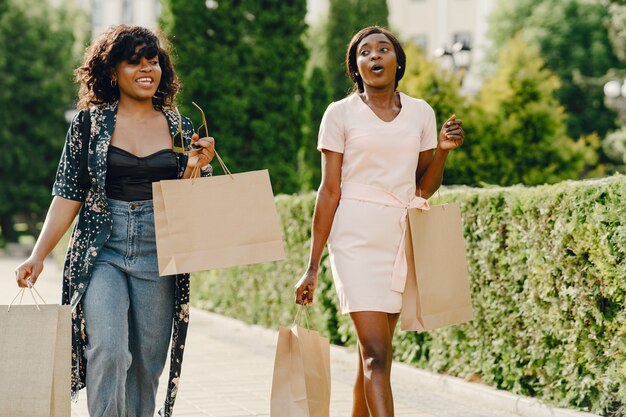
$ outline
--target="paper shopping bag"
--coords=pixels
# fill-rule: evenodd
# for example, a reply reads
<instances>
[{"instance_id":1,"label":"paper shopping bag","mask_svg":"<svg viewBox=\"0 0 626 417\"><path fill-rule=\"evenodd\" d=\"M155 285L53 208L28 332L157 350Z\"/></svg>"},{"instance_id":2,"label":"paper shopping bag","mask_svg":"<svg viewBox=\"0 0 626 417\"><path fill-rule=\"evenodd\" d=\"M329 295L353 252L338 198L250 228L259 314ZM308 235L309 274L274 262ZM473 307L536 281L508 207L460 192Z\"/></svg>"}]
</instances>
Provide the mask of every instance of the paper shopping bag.
<instances>
[{"instance_id":1,"label":"paper shopping bag","mask_svg":"<svg viewBox=\"0 0 626 417\"><path fill-rule=\"evenodd\" d=\"M409 209L409 222L406 243L408 270L406 285L403 295L401 318L401 330L410 330L425 331L470 321L473 317L467 263L459 204L447 204L442 206L434 206L427 210Z\"/></svg>"},{"instance_id":2,"label":"paper shopping bag","mask_svg":"<svg viewBox=\"0 0 626 417\"><path fill-rule=\"evenodd\" d=\"M70 415L71 386L71 325L70 306L50 305L39 305L40 311L33 305L13 305L8 312L6 306L0 306L0 362L0 416L23 417L66 417Z\"/></svg>"},{"instance_id":3,"label":"paper shopping bag","mask_svg":"<svg viewBox=\"0 0 626 417\"><path fill-rule=\"evenodd\" d=\"M290 328L280 328L279 333L274 368L271 395L271 417L328 417L330 404L330 355L329 340L321 336L318 332L295 325Z\"/></svg>"},{"instance_id":4,"label":"paper shopping bag","mask_svg":"<svg viewBox=\"0 0 626 417\"><path fill-rule=\"evenodd\" d=\"M236 174L180 180L167 180L153 183L153 198L159 275L166 275L229 267L284 259L283 241L268 171L262 170Z\"/></svg>"}]
</instances>

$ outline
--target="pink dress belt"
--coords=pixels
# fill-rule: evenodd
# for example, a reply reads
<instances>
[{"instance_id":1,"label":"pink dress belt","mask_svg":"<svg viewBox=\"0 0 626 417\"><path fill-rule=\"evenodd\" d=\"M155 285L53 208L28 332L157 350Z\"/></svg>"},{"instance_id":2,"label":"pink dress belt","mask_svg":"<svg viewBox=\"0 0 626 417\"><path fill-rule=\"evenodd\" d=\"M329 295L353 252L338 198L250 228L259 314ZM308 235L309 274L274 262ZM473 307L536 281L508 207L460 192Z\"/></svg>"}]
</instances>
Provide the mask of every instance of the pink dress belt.
<instances>
[{"instance_id":1,"label":"pink dress belt","mask_svg":"<svg viewBox=\"0 0 626 417\"><path fill-rule=\"evenodd\" d=\"M408 210L416 208L423 210L429 210L430 208L426 199L416 196L407 202L395 195L381 188L363 184L350 182L343 182L341 190L341 199L349 199L398 208L403 208L405 209L399 219L402 232L393 268L391 279L391 290L401 293L404 291L407 273L407 261L405 249L405 240L407 225Z\"/></svg>"}]
</instances>

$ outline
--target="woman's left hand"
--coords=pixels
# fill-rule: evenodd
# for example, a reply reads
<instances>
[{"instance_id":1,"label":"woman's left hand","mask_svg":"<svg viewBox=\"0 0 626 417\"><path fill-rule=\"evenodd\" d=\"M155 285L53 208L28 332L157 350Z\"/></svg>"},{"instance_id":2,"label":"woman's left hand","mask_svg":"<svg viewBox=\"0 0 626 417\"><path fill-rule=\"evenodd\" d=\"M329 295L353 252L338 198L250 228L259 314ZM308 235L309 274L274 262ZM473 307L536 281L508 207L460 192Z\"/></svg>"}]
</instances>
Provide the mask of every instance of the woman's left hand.
<instances>
[{"instance_id":1,"label":"woman's left hand","mask_svg":"<svg viewBox=\"0 0 626 417\"><path fill-rule=\"evenodd\" d=\"M209 164L215 155L215 139L211 137L207 137L199 138L198 134L195 132L192 136L192 143L193 149L188 153L189 157L187 164L189 168L193 168L199 165L201 169Z\"/></svg>"},{"instance_id":2,"label":"woman's left hand","mask_svg":"<svg viewBox=\"0 0 626 417\"><path fill-rule=\"evenodd\" d=\"M462 145L464 141L464 132L461 126L463 121L456 119L456 115L452 115L444 124L441 129L439 137L438 149L442 150L447 151L454 149Z\"/></svg>"}]
</instances>

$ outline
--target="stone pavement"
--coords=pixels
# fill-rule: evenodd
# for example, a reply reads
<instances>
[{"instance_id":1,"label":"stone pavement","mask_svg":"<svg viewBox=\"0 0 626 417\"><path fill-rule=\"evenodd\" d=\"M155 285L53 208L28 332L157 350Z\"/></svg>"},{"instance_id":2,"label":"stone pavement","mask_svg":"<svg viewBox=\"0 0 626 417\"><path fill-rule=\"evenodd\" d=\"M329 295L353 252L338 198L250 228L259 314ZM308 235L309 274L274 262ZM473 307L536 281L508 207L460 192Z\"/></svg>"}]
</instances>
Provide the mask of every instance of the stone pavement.
<instances>
[{"instance_id":1,"label":"stone pavement","mask_svg":"<svg viewBox=\"0 0 626 417\"><path fill-rule=\"evenodd\" d=\"M248 325L241 322L196 309L192 309L179 393L174 411L174 417L230 417L269 416L269 402L277 331ZM536 401L495 390L449 377L438 376L400 364L393 364L392 379L397 417L511 417L576 416L591 415L546 407ZM356 353L348 349L332 346L331 351L331 417L350 417L352 384L356 370ZM0 256L0 304L8 304L17 292L13 270L21 262L20 258ZM47 261L44 272L37 283L37 289L48 303L59 302L61 290L60 273L52 261ZM72 417L88 417L84 389L77 404L72 405ZM157 396L159 404L163 399L168 364Z\"/></svg>"}]
</instances>

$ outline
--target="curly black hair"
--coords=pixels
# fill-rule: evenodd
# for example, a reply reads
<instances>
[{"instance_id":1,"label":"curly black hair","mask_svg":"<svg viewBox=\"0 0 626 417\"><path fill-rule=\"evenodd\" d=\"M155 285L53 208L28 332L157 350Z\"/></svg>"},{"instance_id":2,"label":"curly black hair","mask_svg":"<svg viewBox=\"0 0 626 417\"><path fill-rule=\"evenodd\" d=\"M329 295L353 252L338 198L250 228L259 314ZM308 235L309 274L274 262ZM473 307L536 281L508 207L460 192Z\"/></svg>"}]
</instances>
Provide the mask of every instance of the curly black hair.
<instances>
[{"instance_id":1,"label":"curly black hair","mask_svg":"<svg viewBox=\"0 0 626 417\"><path fill-rule=\"evenodd\" d=\"M156 93L152 100L155 108L173 108L175 98L180 88L180 84L170 58L169 53L166 49L169 45L164 41L166 48L162 47L158 36L148 29L140 26L118 25L104 33L87 48L83 64L74 71L75 81L80 83L78 109L84 109L92 105L102 105L112 103L120 98L119 86L112 84L112 76L114 68L121 62L136 59L136 46L144 46L142 50L143 54L151 54L146 58L152 58L157 54L162 73L161 79Z\"/></svg>"},{"instance_id":2,"label":"curly black hair","mask_svg":"<svg viewBox=\"0 0 626 417\"><path fill-rule=\"evenodd\" d=\"M355 75L358 71L356 59L356 55L358 46L364 38L370 35L379 33L385 35L393 45L396 54L397 62L400 68L396 69L395 88L397 88L399 82L402 78L404 74L406 65L406 55L398 39L390 31L383 27L377 26L371 26L362 29L354 35L349 44L346 55L346 67L348 75L355 85L353 91L357 91L361 93L364 91L363 82L361 78Z\"/></svg>"}]
</instances>

